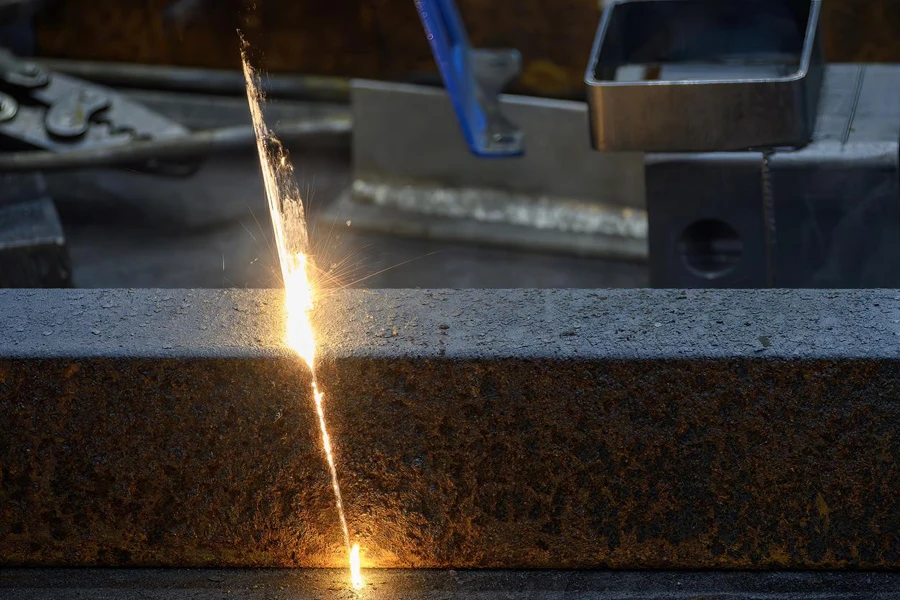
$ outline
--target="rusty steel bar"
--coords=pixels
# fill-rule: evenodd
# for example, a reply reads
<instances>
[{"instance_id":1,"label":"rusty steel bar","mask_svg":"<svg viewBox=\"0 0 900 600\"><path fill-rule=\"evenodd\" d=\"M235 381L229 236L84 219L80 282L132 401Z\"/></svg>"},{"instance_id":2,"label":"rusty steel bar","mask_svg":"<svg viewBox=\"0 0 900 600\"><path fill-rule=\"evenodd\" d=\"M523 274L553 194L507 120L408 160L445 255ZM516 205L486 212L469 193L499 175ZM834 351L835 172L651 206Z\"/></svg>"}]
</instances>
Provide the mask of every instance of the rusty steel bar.
<instances>
[{"instance_id":1,"label":"rusty steel bar","mask_svg":"<svg viewBox=\"0 0 900 600\"><path fill-rule=\"evenodd\" d=\"M593 291L589 290L447 291L340 291L321 298L315 317L321 348L318 367L352 534L361 541L366 566L540 568L895 568L900 566L900 291ZM342 566L345 558L309 395L309 372L282 342L282 296L278 291L54 290L0 292L0 561L10 565L203 566Z\"/></svg>"}]
</instances>

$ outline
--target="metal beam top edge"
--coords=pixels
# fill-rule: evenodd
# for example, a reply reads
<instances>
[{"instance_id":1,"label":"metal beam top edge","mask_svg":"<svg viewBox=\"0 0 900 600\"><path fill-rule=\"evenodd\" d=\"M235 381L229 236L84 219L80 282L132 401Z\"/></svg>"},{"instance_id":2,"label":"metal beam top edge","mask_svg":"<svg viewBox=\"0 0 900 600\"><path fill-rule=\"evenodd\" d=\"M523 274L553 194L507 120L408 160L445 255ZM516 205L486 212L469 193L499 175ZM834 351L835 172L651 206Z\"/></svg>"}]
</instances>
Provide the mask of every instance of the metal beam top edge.
<instances>
[{"instance_id":1,"label":"metal beam top edge","mask_svg":"<svg viewBox=\"0 0 900 600\"><path fill-rule=\"evenodd\" d=\"M627 290L346 290L329 292L320 298L314 319L322 359L365 357L377 358L464 359L541 358L566 360L752 357L761 359L900 358L900 290ZM207 358L284 358L294 356L283 340L284 315L281 290L181 290L175 289L59 290L0 290L0 358L110 357Z\"/></svg>"}]
</instances>

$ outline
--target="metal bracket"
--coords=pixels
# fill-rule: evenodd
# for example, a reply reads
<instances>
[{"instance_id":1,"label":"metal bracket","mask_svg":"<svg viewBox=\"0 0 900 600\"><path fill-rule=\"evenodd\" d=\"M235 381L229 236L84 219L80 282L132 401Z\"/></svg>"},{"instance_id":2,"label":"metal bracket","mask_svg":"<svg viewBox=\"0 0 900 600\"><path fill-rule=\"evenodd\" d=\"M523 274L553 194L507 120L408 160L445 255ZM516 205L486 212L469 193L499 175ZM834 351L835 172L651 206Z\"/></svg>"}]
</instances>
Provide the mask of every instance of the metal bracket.
<instances>
[{"instance_id":1,"label":"metal bracket","mask_svg":"<svg viewBox=\"0 0 900 600\"><path fill-rule=\"evenodd\" d=\"M494 50L472 49L469 44L464 25L452 0L414 0L437 64L454 108L467 144L473 154L485 157L519 156L524 152L523 135L521 130L500 112L499 93L521 71L521 54L515 49Z\"/></svg>"}]
</instances>

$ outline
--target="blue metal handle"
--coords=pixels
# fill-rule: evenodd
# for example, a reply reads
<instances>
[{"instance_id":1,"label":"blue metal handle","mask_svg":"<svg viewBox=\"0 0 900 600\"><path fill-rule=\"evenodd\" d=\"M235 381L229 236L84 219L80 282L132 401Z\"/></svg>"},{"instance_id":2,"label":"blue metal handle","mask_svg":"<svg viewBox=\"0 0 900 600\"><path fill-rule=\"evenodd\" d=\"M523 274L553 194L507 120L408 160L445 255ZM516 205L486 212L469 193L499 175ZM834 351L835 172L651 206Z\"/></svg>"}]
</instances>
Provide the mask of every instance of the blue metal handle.
<instances>
[{"instance_id":1,"label":"blue metal handle","mask_svg":"<svg viewBox=\"0 0 900 600\"><path fill-rule=\"evenodd\" d=\"M523 154L523 137L520 130L502 116L499 106L499 92L518 72L521 62L520 54L514 50L478 50L470 48L464 25L452 0L414 0L436 62L460 124L466 143L475 155L487 157L517 156Z\"/></svg>"}]
</instances>

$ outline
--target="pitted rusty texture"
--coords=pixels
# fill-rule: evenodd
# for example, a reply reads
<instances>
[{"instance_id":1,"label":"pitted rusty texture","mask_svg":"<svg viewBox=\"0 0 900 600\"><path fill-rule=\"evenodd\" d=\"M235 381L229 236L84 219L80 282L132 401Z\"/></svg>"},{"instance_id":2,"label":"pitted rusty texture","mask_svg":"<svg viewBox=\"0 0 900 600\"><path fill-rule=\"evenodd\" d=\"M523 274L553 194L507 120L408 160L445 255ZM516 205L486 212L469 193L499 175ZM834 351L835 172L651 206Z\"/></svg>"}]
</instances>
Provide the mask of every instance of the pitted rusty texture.
<instances>
[{"instance_id":1,"label":"pitted rusty texture","mask_svg":"<svg viewBox=\"0 0 900 600\"><path fill-rule=\"evenodd\" d=\"M307 403L308 371L294 360L159 360L64 360L0 361L4 432L0 455L3 467L0 490L0 555L6 564L184 564L263 564L300 561L297 551L320 560L329 554L333 505L316 444L316 431Z\"/></svg>"},{"instance_id":2,"label":"pitted rusty texture","mask_svg":"<svg viewBox=\"0 0 900 600\"><path fill-rule=\"evenodd\" d=\"M900 566L900 468L900 361L900 292L681 292L637 291L423 291L343 292L323 299L315 322L323 340L319 372L350 525L363 547L366 566L542 568L895 568ZM280 342L281 296L276 292L166 291L0 292L0 371L0 559L4 565L343 566L345 558L309 393L309 372Z\"/></svg>"},{"instance_id":3,"label":"pitted rusty texture","mask_svg":"<svg viewBox=\"0 0 900 600\"><path fill-rule=\"evenodd\" d=\"M896 366L858 361L813 361L788 364L765 360L687 361L611 361L607 364L507 359L495 362L395 361L389 366L343 362L322 370L328 393L341 403L332 407L332 428L342 450L340 459L352 476L344 482L351 522L362 525L374 562L412 566L682 568L831 568L900 565L900 501L894 492L900 473L897 466L899 404L892 401L872 402L871 398L898 391Z\"/></svg>"}]
</instances>

